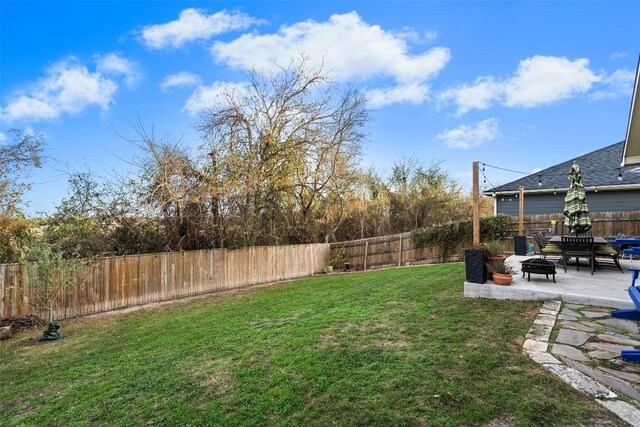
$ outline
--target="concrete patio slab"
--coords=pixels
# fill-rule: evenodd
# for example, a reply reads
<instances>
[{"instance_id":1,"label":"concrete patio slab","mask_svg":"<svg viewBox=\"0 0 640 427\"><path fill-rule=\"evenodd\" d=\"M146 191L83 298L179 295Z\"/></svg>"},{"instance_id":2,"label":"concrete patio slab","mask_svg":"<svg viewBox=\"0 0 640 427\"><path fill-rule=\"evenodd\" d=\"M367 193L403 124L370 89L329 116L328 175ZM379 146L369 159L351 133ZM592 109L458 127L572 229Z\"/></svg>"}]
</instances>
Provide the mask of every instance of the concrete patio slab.
<instances>
[{"instance_id":1,"label":"concrete patio slab","mask_svg":"<svg viewBox=\"0 0 640 427\"><path fill-rule=\"evenodd\" d=\"M626 291L631 283L631 273L625 269L630 266L630 260L621 260L624 273L609 268L597 270L592 276L587 268L582 268L578 272L575 266L568 265L566 274L561 266L557 266L556 283L542 275L532 274L530 281L522 277L519 262L532 257L511 255L506 262L513 267L517 272L511 285L507 286L495 285L492 281L482 284L464 282L464 296L474 298L502 299L509 300L536 300L541 301L556 300L576 304L624 309L635 307Z\"/></svg>"}]
</instances>

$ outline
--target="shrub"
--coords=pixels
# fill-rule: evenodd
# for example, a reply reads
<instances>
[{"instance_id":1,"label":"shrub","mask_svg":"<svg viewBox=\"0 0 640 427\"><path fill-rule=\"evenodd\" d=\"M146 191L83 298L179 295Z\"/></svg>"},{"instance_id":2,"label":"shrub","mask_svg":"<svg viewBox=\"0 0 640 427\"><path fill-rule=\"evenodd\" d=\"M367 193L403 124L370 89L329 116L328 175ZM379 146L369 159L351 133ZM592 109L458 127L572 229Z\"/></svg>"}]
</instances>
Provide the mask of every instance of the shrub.
<instances>
[{"instance_id":1,"label":"shrub","mask_svg":"<svg viewBox=\"0 0 640 427\"><path fill-rule=\"evenodd\" d=\"M329 265L334 266L336 266L343 263L347 260L346 251L345 247L339 247L334 249L333 248L331 256L329 260Z\"/></svg>"},{"instance_id":2,"label":"shrub","mask_svg":"<svg viewBox=\"0 0 640 427\"><path fill-rule=\"evenodd\" d=\"M412 232L412 240L416 248L423 248L427 246L436 245L439 247L439 256L443 263L458 245L470 245L472 240L472 220L463 221L451 222L427 228L417 229ZM482 240L496 240L502 238L504 235L507 223L510 221L510 217L505 215L496 215L498 216L480 218L480 236Z\"/></svg>"}]
</instances>

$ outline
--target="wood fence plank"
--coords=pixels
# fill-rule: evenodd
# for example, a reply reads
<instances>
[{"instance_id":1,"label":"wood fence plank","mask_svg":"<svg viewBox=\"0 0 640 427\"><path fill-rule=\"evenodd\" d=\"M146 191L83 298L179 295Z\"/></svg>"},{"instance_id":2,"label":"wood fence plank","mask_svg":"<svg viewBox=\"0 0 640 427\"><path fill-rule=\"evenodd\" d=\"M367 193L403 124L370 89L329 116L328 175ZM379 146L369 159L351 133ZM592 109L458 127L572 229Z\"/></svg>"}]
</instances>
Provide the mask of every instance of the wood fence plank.
<instances>
[{"instance_id":1,"label":"wood fence plank","mask_svg":"<svg viewBox=\"0 0 640 427\"><path fill-rule=\"evenodd\" d=\"M311 244L273 247L254 247L235 250L218 249L177 253L164 253L133 256L109 257L92 261L85 276L75 281L71 292L59 301L55 314L58 319L87 315L131 306L207 293L222 289L231 289L256 284L312 275L328 263L330 248L328 244ZM0 313L2 317L25 314L34 314L45 316L46 312L36 307L33 289L29 288L23 265L0 265Z\"/></svg>"}]
</instances>

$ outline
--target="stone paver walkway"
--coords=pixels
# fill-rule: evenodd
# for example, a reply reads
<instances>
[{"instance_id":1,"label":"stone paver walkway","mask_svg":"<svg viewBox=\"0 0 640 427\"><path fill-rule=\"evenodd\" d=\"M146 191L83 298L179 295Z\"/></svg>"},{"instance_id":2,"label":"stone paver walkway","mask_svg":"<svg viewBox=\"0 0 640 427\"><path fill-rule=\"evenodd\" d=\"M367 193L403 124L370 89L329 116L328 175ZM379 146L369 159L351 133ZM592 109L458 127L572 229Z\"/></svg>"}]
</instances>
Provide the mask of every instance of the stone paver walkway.
<instances>
[{"instance_id":1,"label":"stone paver walkway","mask_svg":"<svg viewBox=\"0 0 640 427\"><path fill-rule=\"evenodd\" d=\"M576 389L596 399L598 403L605 407L633 426L640 426L640 365L624 362L621 358L621 350L640 349L640 333L638 327L638 322L610 317L610 309L572 304L563 304L559 301L547 301L542 307L527 335L522 350L535 361Z\"/></svg>"}]
</instances>

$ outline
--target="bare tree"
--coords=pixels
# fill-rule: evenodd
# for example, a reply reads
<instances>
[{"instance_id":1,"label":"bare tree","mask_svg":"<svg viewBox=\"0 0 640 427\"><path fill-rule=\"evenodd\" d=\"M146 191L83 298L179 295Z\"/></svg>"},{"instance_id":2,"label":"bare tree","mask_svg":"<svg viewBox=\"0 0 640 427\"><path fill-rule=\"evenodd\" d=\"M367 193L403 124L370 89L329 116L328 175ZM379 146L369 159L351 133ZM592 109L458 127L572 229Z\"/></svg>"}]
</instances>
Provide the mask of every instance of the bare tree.
<instances>
[{"instance_id":1,"label":"bare tree","mask_svg":"<svg viewBox=\"0 0 640 427\"><path fill-rule=\"evenodd\" d=\"M297 61L273 74L253 71L245 88L225 91L220 103L212 106L204 113L198 126L216 159L216 170L211 189L216 199L239 220L238 236L245 244L252 245L263 243L296 242L330 239L344 217L343 198L352 185L351 177L357 172L356 161L359 155L364 135L362 130L367 120L364 96L352 89L342 92L321 69L312 69L303 57Z\"/></svg>"},{"instance_id":2,"label":"bare tree","mask_svg":"<svg viewBox=\"0 0 640 427\"><path fill-rule=\"evenodd\" d=\"M44 143L43 136L25 133L13 128L10 132L14 135L14 141L9 144L0 146L0 215L5 216L14 216L20 213L19 205L21 201L22 196L30 187L29 183L25 181L23 175L26 170L33 167L40 167L42 162L42 154Z\"/></svg>"}]
</instances>

